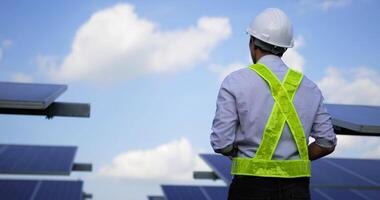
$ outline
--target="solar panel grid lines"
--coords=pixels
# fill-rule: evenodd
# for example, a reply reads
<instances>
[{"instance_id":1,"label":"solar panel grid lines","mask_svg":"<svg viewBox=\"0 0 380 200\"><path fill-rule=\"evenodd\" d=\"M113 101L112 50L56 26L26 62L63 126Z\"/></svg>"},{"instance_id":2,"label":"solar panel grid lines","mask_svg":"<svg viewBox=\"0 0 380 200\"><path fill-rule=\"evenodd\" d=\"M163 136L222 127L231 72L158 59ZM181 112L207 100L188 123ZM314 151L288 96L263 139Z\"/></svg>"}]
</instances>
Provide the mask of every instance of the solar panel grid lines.
<instances>
[{"instance_id":1,"label":"solar panel grid lines","mask_svg":"<svg viewBox=\"0 0 380 200\"><path fill-rule=\"evenodd\" d=\"M213 187L208 186L208 187L203 186L199 187L204 190L208 195L210 198L210 200L214 200L227 199L228 192L228 188L226 187L215 186Z\"/></svg>"},{"instance_id":2,"label":"solar panel grid lines","mask_svg":"<svg viewBox=\"0 0 380 200\"><path fill-rule=\"evenodd\" d=\"M64 92L68 89L66 85L50 84L25 83L0 82L0 108L8 108L31 109L43 109L47 108L50 104Z\"/></svg>"},{"instance_id":3,"label":"solar panel grid lines","mask_svg":"<svg viewBox=\"0 0 380 200\"><path fill-rule=\"evenodd\" d=\"M27 174L50 175L69 175L73 167L74 162L74 158L78 147L72 146L52 146L30 145L0 145L0 174Z\"/></svg>"},{"instance_id":4,"label":"solar panel grid lines","mask_svg":"<svg viewBox=\"0 0 380 200\"><path fill-rule=\"evenodd\" d=\"M349 170L351 170L354 172L359 174L359 175L376 182L376 185L380 186L380 173L375 173L379 170L380 166L380 160L376 159L344 159L334 158L334 163L342 167L344 167L349 166ZM354 162L351 161L354 160Z\"/></svg>"},{"instance_id":5,"label":"solar panel grid lines","mask_svg":"<svg viewBox=\"0 0 380 200\"><path fill-rule=\"evenodd\" d=\"M371 177L366 177L365 175L361 175L361 173L359 172L355 172L354 170L350 169L347 168L342 165L339 164L328 159L323 160L326 162L327 162L332 165L349 174L366 182L371 185L378 186L380 187L380 183L376 181L371 179Z\"/></svg>"},{"instance_id":6,"label":"solar panel grid lines","mask_svg":"<svg viewBox=\"0 0 380 200\"><path fill-rule=\"evenodd\" d=\"M44 200L48 199L61 200L82 200L83 192L82 194L83 182L81 181L69 181L47 180L28 180L6 179L0 179L0 195L1 199L12 200Z\"/></svg>"},{"instance_id":7,"label":"solar panel grid lines","mask_svg":"<svg viewBox=\"0 0 380 200\"><path fill-rule=\"evenodd\" d=\"M190 200L194 199L203 200L207 200L200 191L198 187L188 186L179 187L175 186L169 186L163 185L162 188L163 191L167 200Z\"/></svg>"},{"instance_id":8,"label":"solar panel grid lines","mask_svg":"<svg viewBox=\"0 0 380 200\"><path fill-rule=\"evenodd\" d=\"M30 198L33 194L36 186L36 182L27 180L26 181L16 180L1 180L0 178L0 195L1 199L14 200L22 200L27 199L29 200Z\"/></svg>"},{"instance_id":9,"label":"solar panel grid lines","mask_svg":"<svg viewBox=\"0 0 380 200\"><path fill-rule=\"evenodd\" d=\"M69 181L71 182L65 181L43 181L35 199L69 199L67 200L76 199L82 199L83 193L82 195L83 182L81 181ZM60 192L55 192L58 191Z\"/></svg>"},{"instance_id":10,"label":"solar panel grid lines","mask_svg":"<svg viewBox=\"0 0 380 200\"><path fill-rule=\"evenodd\" d=\"M324 158L312 162L312 171L311 186L314 187L328 186L331 187L344 187L367 188L380 188L380 176L376 172L380 166L380 160L360 159L350 159L328 158Z\"/></svg>"},{"instance_id":11,"label":"solar panel grid lines","mask_svg":"<svg viewBox=\"0 0 380 200\"><path fill-rule=\"evenodd\" d=\"M368 183L364 181L345 172L323 160L317 160L319 161L312 162L312 172L311 185L313 186L330 185L328 186L344 185L352 183L355 183L355 185L364 186L368 185L366 184ZM338 177L340 178L335 178Z\"/></svg>"},{"instance_id":12,"label":"solar panel grid lines","mask_svg":"<svg viewBox=\"0 0 380 200\"><path fill-rule=\"evenodd\" d=\"M355 189L346 189L326 188L314 188L312 189L311 190L311 196L313 200L331 200L340 199L361 200L370 200L379 199L380 194L380 190L365 190L359 189L361 190Z\"/></svg>"},{"instance_id":13,"label":"solar panel grid lines","mask_svg":"<svg viewBox=\"0 0 380 200\"><path fill-rule=\"evenodd\" d=\"M42 183L41 181L37 181L37 184L36 182L35 186L33 190L33 193L31 194L30 199L33 199L31 200L35 199L38 192L41 187Z\"/></svg>"}]
</instances>

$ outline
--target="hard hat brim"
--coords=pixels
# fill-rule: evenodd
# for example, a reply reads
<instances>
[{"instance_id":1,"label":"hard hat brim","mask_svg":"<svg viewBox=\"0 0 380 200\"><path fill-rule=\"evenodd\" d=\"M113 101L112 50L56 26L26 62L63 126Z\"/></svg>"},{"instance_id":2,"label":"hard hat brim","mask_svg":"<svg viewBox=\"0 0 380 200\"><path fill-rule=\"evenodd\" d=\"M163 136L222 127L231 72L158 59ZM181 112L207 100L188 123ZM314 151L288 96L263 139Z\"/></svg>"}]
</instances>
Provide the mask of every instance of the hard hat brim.
<instances>
[{"instance_id":1,"label":"hard hat brim","mask_svg":"<svg viewBox=\"0 0 380 200\"><path fill-rule=\"evenodd\" d=\"M260 40L262 40L262 41L275 46L286 48L290 48L294 47L294 42L293 39L289 45L280 44L273 41L269 41L268 39L264 38L261 36L257 34L255 34L249 27L246 29L246 33Z\"/></svg>"}]
</instances>

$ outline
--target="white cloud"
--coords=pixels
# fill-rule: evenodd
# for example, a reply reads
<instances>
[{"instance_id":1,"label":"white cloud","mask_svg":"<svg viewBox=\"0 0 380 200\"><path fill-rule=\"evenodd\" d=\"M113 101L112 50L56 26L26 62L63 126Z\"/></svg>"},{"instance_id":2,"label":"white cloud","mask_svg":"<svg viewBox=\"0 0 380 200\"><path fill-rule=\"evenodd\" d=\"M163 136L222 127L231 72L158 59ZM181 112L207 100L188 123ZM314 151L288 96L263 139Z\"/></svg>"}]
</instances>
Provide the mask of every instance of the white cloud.
<instances>
[{"instance_id":1,"label":"white cloud","mask_svg":"<svg viewBox=\"0 0 380 200\"><path fill-rule=\"evenodd\" d=\"M372 69L364 67L350 68L343 71L333 67L326 68L326 75L320 80L317 83L321 90L327 102L331 103L348 104L380 105L380 76L378 72ZM336 151L332 156L341 157L374 158L378 158L380 155L380 138L376 137L368 137L350 136L338 135L338 143Z\"/></svg>"},{"instance_id":2,"label":"white cloud","mask_svg":"<svg viewBox=\"0 0 380 200\"><path fill-rule=\"evenodd\" d=\"M375 147L366 152L363 156L364 158L368 158L379 159L380 155L380 141Z\"/></svg>"},{"instance_id":3,"label":"white cloud","mask_svg":"<svg viewBox=\"0 0 380 200\"><path fill-rule=\"evenodd\" d=\"M17 74L13 74L11 77L12 81L16 82L20 82L27 83L33 82L33 77L30 75L22 73L15 73Z\"/></svg>"},{"instance_id":4,"label":"white cloud","mask_svg":"<svg viewBox=\"0 0 380 200\"><path fill-rule=\"evenodd\" d=\"M335 8L343 7L351 4L352 1L350 0L324 0L322 1L321 1L319 5L322 10L327 11L332 9Z\"/></svg>"},{"instance_id":5,"label":"white cloud","mask_svg":"<svg viewBox=\"0 0 380 200\"><path fill-rule=\"evenodd\" d=\"M123 3L94 13L88 21L82 25L76 33L70 52L53 74L53 78L57 79L74 80L87 80L105 82L130 79L138 77L147 74L173 72L189 69L196 63L207 59L210 52L219 42L227 38L231 33L231 29L228 18L220 17L201 17L195 26L191 26L184 29L180 29L167 31L160 30L157 24L141 17L137 15L132 5Z\"/></svg>"},{"instance_id":6,"label":"white cloud","mask_svg":"<svg viewBox=\"0 0 380 200\"><path fill-rule=\"evenodd\" d=\"M330 156L336 157L359 158L379 158L380 154L380 139L379 137L359 136L337 135L338 141L337 146L335 152Z\"/></svg>"},{"instance_id":7,"label":"white cloud","mask_svg":"<svg viewBox=\"0 0 380 200\"><path fill-rule=\"evenodd\" d=\"M2 43L2 46L5 48L11 47L13 45L13 41L8 39L6 41L5 39Z\"/></svg>"},{"instance_id":8,"label":"white cloud","mask_svg":"<svg viewBox=\"0 0 380 200\"><path fill-rule=\"evenodd\" d=\"M328 11L333 9L340 8L348 6L352 3L352 0L300 0L299 3L303 12L307 11L304 9L307 8L316 8L324 11Z\"/></svg>"},{"instance_id":9,"label":"white cloud","mask_svg":"<svg viewBox=\"0 0 380 200\"><path fill-rule=\"evenodd\" d=\"M326 71L326 76L321 79L317 83L325 97L326 101L331 103L354 104L380 105L380 76L378 72L372 69L366 67L362 67L347 69L342 71L335 67L329 67Z\"/></svg>"},{"instance_id":10,"label":"white cloud","mask_svg":"<svg viewBox=\"0 0 380 200\"><path fill-rule=\"evenodd\" d=\"M128 151L115 157L110 165L102 167L99 171L98 174L102 176L107 176L128 179L143 179L176 180L191 180L193 171L196 170L205 170L209 169L203 161L201 161L196 152L186 138L182 138L159 146L152 149Z\"/></svg>"},{"instance_id":11,"label":"white cloud","mask_svg":"<svg viewBox=\"0 0 380 200\"><path fill-rule=\"evenodd\" d=\"M39 55L38 55L35 61L38 67L38 71L48 75L51 76L55 76L56 70L56 68L59 64L59 58L55 56Z\"/></svg>"},{"instance_id":12,"label":"white cloud","mask_svg":"<svg viewBox=\"0 0 380 200\"><path fill-rule=\"evenodd\" d=\"M298 36L296 39L295 37L294 46L293 48L289 48L284 54L282 58L286 64L290 67L294 69L302 72L304 68L305 60L303 56L299 53L299 49L303 47L305 44L305 42L303 36Z\"/></svg>"},{"instance_id":13,"label":"white cloud","mask_svg":"<svg viewBox=\"0 0 380 200\"><path fill-rule=\"evenodd\" d=\"M0 62L2 61L3 57L4 48L5 49L11 47L13 43L11 40L7 39L7 40L2 41L0 47Z\"/></svg>"}]
</instances>

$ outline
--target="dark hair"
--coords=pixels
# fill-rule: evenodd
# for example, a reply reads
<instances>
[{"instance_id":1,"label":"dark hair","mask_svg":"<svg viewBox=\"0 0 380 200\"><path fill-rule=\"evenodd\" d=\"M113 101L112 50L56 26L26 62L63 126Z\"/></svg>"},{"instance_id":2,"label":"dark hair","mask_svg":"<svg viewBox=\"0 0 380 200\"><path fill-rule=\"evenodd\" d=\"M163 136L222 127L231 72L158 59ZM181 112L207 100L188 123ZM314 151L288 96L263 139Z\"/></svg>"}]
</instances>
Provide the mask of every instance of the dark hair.
<instances>
[{"instance_id":1,"label":"dark hair","mask_svg":"<svg viewBox=\"0 0 380 200\"><path fill-rule=\"evenodd\" d=\"M255 46L263 52L275 55L281 57L282 57L285 52L287 49L288 48L280 47L267 43L252 36L251 35L250 42L254 42Z\"/></svg>"}]
</instances>

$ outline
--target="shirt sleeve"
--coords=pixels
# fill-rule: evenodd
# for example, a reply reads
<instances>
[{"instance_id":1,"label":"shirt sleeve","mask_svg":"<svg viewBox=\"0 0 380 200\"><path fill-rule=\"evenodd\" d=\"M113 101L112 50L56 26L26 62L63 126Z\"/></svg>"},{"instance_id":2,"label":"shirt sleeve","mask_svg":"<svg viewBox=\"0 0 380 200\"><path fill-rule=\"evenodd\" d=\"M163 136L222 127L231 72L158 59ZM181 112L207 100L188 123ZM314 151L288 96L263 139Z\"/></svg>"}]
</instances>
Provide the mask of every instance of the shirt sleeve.
<instances>
[{"instance_id":1,"label":"shirt sleeve","mask_svg":"<svg viewBox=\"0 0 380 200\"><path fill-rule=\"evenodd\" d=\"M232 86L230 77L228 76L223 82L219 91L216 104L216 111L212 126L212 132L210 138L212 147L216 153L220 153L226 155L231 155L234 151L234 144L235 134L238 124L238 115L236 105L236 100L232 90Z\"/></svg>"},{"instance_id":2,"label":"shirt sleeve","mask_svg":"<svg viewBox=\"0 0 380 200\"><path fill-rule=\"evenodd\" d=\"M331 119L331 115L328 112L323 102L324 100L323 96L321 96L320 104L319 105L313 124L311 134L310 136L314 138L315 139L315 143L320 146L326 148L330 148L336 146L337 140L336 135L334 131Z\"/></svg>"}]
</instances>

